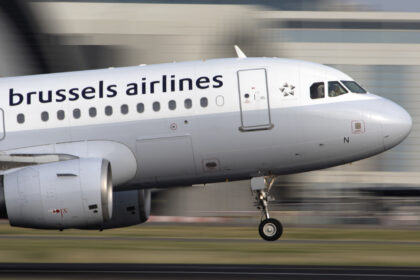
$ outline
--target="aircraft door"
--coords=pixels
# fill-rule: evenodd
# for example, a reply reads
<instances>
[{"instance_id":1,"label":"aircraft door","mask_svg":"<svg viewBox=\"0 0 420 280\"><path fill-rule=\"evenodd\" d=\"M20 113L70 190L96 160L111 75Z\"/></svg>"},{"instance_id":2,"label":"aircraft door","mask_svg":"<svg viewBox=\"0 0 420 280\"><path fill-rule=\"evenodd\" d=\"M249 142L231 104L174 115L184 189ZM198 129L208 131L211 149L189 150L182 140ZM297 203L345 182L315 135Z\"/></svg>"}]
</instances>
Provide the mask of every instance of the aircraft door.
<instances>
[{"instance_id":1,"label":"aircraft door","mask_svg":"<svg viewBox=\"0 0 420 280\"><path fill-rule=\"evenodd\" d=\"M3 109L0 109L0 140L3 140L5 137L5 126L4 113Z\"/></svg>"},{"instance_id":2,"label":"aircraft door","mask_svg":"<svg viewBox=\"0 0 420 280\"><path fill-rule=\"evenodd\" d=\"M242 131L248 131L266 129L270 129L272 126L271 121L268 90L267 83L267 76L266 69L263 68L259 69L240 70L237 72L238 78L239 94L241 121L241 126L239 129Z\"/></svg>"}]
</instances>

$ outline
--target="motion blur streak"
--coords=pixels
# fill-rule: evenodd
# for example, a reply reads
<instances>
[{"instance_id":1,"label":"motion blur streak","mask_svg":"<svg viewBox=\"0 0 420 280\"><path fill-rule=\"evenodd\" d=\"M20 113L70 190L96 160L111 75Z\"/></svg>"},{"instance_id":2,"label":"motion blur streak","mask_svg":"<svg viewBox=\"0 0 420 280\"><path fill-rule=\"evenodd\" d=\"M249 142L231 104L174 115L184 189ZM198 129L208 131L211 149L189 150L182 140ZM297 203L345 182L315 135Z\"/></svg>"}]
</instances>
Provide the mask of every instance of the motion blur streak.
<instances>
[{"instance_id":1,"label":"motion blur streak","mask_svg":"<svg viewBox=\"0 0 420 280\"><path fill-rule=\"evenodd\" d=\"M237 43L248 56L274 56L307 60L331 65L351 75L370 91L394 101L404 107L414 119L412 133L401 145L376 157L336 168L280 178L272 192L271 209L280 213L289 224L324 224L328 223L355 224L382 224L398 226L420 226L420 172L420 134L416 124L420 121L420 104L418 97L420 86L418 75L420 71L420 10L417 3L402 0L398 7L390 1L381 2L375 1L253 1L249 0L237 1L135 1L53 1L2 1L0 15L13 15L0 18L0 28L3 37L0 49L0 76L87 69L235 56L232 45ZM237 182L224 189L222 185L208 185L204 188L175 189L158 193L153 204L155 214L194 216L246 216L255 214L246 182ZM399 141L399 136L391 136L384 141L385 147ZM398 117L394 124L398 128Z\"/></svg>"}]
</instances>

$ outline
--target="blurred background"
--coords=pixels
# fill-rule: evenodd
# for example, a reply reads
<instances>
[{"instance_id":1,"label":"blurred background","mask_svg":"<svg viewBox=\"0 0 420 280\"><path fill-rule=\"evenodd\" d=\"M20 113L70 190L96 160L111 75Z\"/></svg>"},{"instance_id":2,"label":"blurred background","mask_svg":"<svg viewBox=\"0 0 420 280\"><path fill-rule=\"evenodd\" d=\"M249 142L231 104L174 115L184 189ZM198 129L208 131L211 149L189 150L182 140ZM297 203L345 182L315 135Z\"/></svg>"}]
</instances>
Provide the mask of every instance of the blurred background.
<instances>
[{"instance_id":1,"label":"blurred background","mask_svg":"<svg viewBox=\"0 0 420 280\"><path fill-rule=\"evenodd\" d=\"M329 65L346 72L371 92L388 98L403 106L411 114L414 124L411 135L400 145L384 154L348 165L319 171L279 177L273 189L271 205L272 215L291 225L362 224L396 226L419 226L420 222L420 133L418 125L420 118L420 2L415 0L258 0L158 0L154 1L130 0L40 0L36 1L2 0L0 4L0 76L7 76L146 64L236 56L232 45L238 44L248 56L284 57L311 61ZM220 217L214 221L246 221L260 216L254 205L248 181L241 181L171 189L154 193L152 206L153 220L172 220L166 216L201 217L193 220L211 221L208 217Z\"/></svg>"}]
</instances>

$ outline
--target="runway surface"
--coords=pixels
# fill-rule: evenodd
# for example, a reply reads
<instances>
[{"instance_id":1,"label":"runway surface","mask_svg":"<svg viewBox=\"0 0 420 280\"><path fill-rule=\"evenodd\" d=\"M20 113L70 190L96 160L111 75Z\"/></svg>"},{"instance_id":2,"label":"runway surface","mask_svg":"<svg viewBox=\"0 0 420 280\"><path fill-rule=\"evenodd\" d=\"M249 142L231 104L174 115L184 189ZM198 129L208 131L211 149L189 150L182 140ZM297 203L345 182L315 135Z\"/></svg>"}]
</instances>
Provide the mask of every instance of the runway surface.
<instances>
[{"instance_id":1,"label":"runway surface","mask_svg":"<svg viewBox=\"0 0 420 280\"><path fill-rule=\"evenodd\" d=\"M31 240L77 240L110 241L158 241L181 242L201 242L234 243L266 243L266 241L258 238L250 239L242 238L238 239L228 238L193 238L171 237L131 237L107 236L102 237L100 236L39 236L34 235L30 236L0 235L0 239ZM384 240L380 241L372 240L328 240L306 239L299 239L297 240L282 240L278 242L286 244L351 244L368 244L387 245L391 244L398 245L420 245L420 241L394 241Z\"/></svg>"},{"instance_id":2,"label":"runway surface","mask_svg":"<svg viewBox=\"0 0 420 280\"><path fill-rule=\"evenodd\" d=\"M93 279L336 279L420 279L420 268L398 267L338 267L316 266L275 266L253 265L199 265L177 264L38 264L16 263L4 263L0 265L0 278L27 279L82 279L86 278Z\"/></svg>"}]
</instances>

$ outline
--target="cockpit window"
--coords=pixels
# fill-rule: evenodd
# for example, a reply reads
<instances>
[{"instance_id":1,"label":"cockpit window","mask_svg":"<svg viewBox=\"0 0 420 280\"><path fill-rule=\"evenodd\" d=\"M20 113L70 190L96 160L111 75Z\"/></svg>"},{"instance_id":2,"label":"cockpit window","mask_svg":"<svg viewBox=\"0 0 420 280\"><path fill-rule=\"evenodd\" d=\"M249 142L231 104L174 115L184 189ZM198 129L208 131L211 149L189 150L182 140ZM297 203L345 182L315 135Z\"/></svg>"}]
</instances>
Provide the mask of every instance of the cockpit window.
<instances>
[{"instance_id":1,"label":"cockpit window","mask_svg":"<svg viewBox=\"0 0 420 280\"><path fill-rule=\"evenodd\" d=\"M325 96L325 87L323 82L319 82L312 84L310 88L310 95L311 99L315 99L324 98Z\"/></svg>"},{"instance_id":2,"label":"cockpit window","mask_svg":"<svg viewBox=\"0 0 420 280\"><path fill-rule=\"evenodd\" d=\"M356 93L366 93L368 92L357 83L354 81L341 81L351 92Z\"/></svg>"},{"instance_id":3,"label":"cockpit window","mask_svg":"<svg viewBox=\"0 0 420 280\"><path fill-rule=\"evenodd\" d=\"M340 95L345 94L348 92L338 81L331 81L329 82L328 83L328 96L331 97L335 97Z\"/></svg>"}]
</instances>

